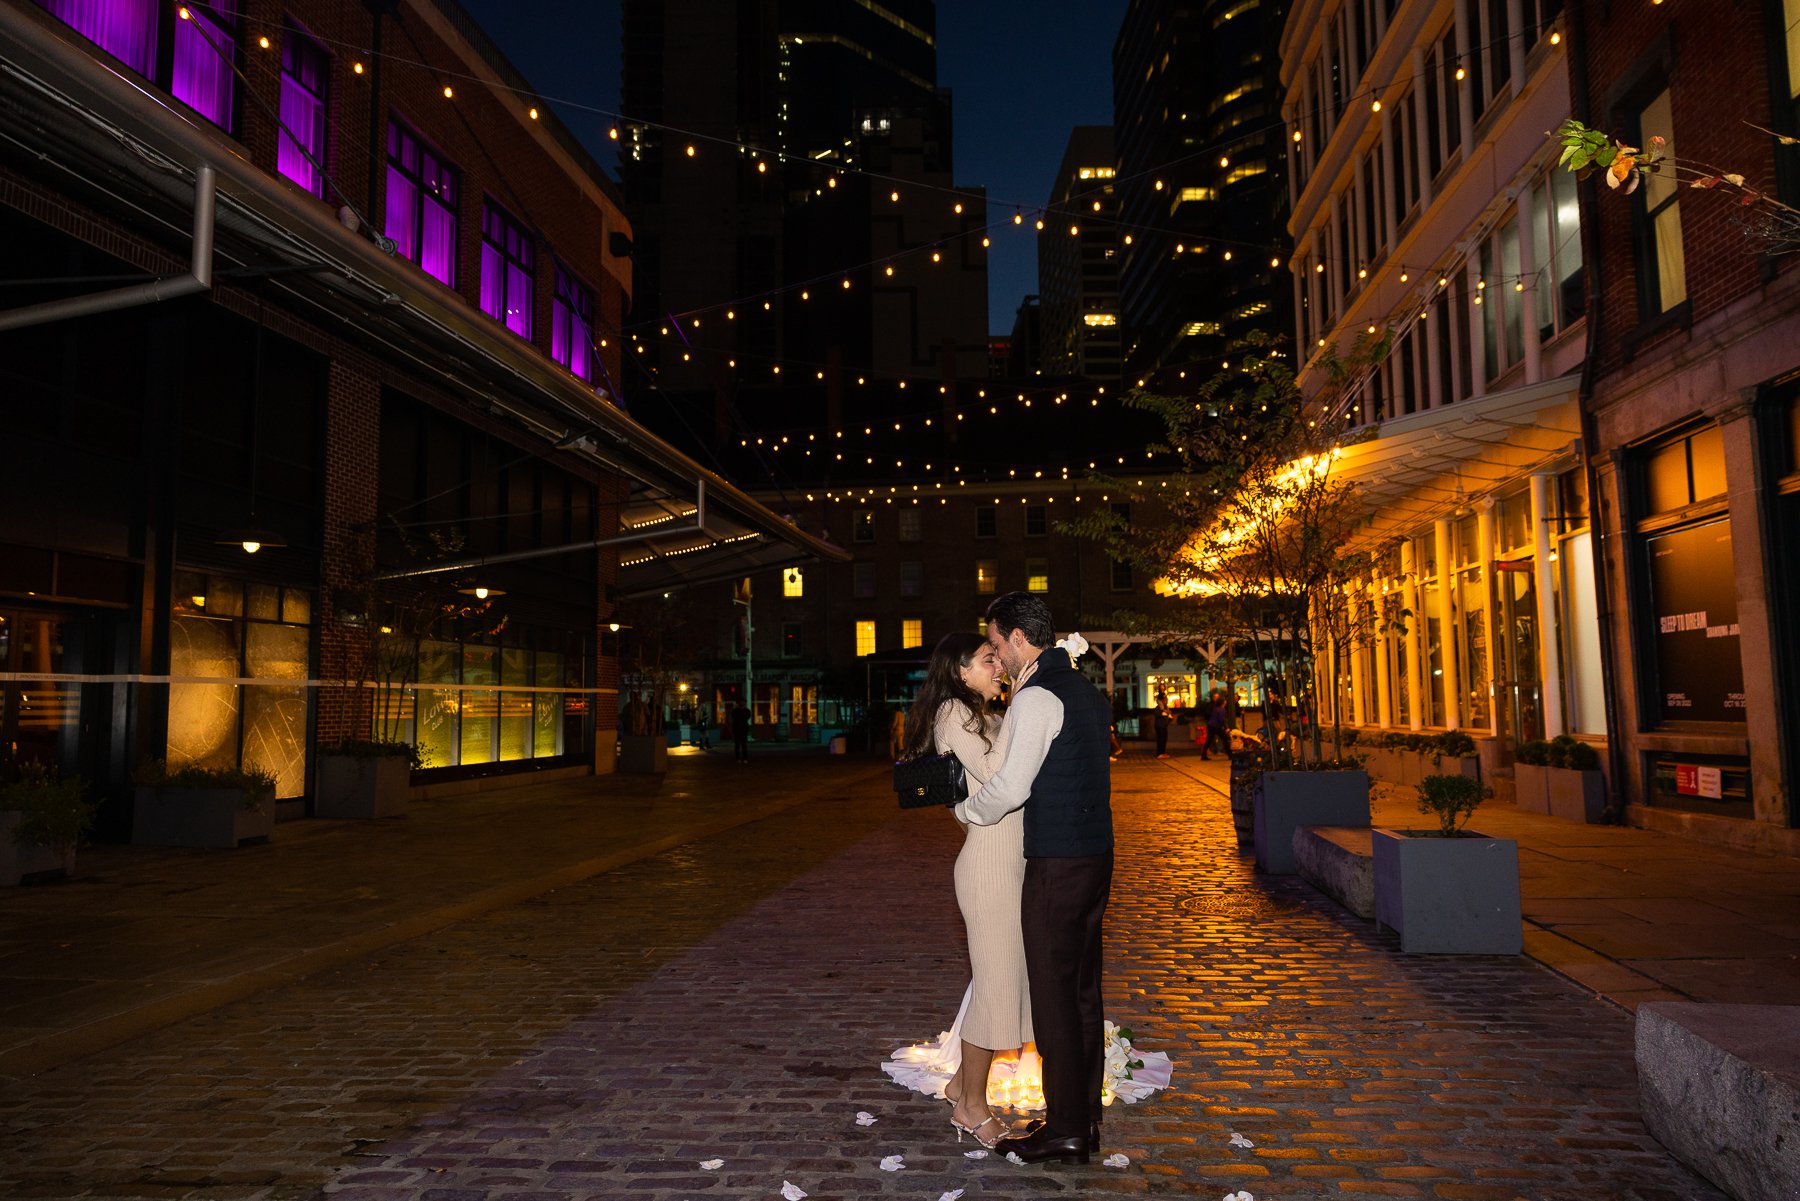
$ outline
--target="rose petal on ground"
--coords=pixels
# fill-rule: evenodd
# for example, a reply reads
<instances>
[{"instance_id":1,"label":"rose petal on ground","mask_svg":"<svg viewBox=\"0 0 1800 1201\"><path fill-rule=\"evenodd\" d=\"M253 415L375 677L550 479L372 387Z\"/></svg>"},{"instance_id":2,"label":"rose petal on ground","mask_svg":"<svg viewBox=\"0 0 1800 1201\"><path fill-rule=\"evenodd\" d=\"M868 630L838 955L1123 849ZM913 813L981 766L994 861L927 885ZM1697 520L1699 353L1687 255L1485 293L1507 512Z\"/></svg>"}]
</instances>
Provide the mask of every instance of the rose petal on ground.
<instances>
[{"instance_id":1,"label":"rose petal on ground","mask_svg":"<svg viewBox=\"0 0 1800 1201\"><path fill-rule=\"evenodd\" d=\"M788 1201L801 1201L808 1196L806 1192L784 1179L781 1189L781 1195Z\"/></svg>"},{"instance_id":2,"label":"rose petal on ground","mask_svg":"<svg viewBox=\"0 0 1800 1201\"><path fill-rule=\"evenodd\" d=\"M723 1159L715 1158L701 1161L699 1165L701 1169L710 1171L717 1170L723 1167L724 1163Z\"/></svg>"},{"instance_id":3,"label":"rose petal on ground","mask_svg":"<svg viewBox=\"0 0 1800 1201\"><path fill-rule=\"evenodd\" d=\"M1230 1135L1229 1144L1235 1147L1252 1148L1255 1144L1245 1136L1240 1133L1234 1132Z\"/></svg>"},{"instance_id":4,"label":"rose petal on ground","mask_svg":"<svg viewBox=\"0 0 1800 1201\"><path fill-rule=\"evenodd\" d=\"M1005 1157L1009 1162L1018 1165L1023 1166L1025 1161L1015 1152L1009 1151Z\"/></svg>"},{"instance_id":5,"label":"rose petal on ground","mask_svg":"<svg viewBox=\"0 0 1800 1201\"><path fill-rule=\"evenodd\" d=\"M985 1150L973 1150L964 1152L964 1157L973 1160L977 1160L985 1158L989 1153Z\"/></svg>"},{"instance_id":6,"label":"rose petal on ground","mask_svg":"<svg viewBox=\"0 0 1800 1201\"><path fill-rule=\"evenodd\" d=\"M1116 1168L1121 1168L1129 1166L1130 1161L1128 1157L1122 1153L1116 1153L1102 1160L1104 1166Z\"/></svg>"},{"instance_id":7,"label":"rose petal on ground","mask_svg":"<svg viewBox=\"0 0 1800 1201\"><path fill-rule=\"evenodd\" d=\"M904 1170L903 1155L896 1154L885 1157L880 1161L879 1166L883 1171L895 1171Z\"/></svg>"},{"instance_id":8,"label":"rose petal on ground","mask_svg":"<svg viewBox=\"0 0 1800 1201\"><path fill-rule=\"evenodd\" d=\"M858 1111L855 1117L856 1125L865 1127L872 1125L877 1121L874 1115L866 1111Z\"/></svg>"},{"instance_id":9,"label":"rose petal on ground","mask_svg":"<svg viewBox=\"0 0 1800 1201\"><path fill-rule=\"evenodd\" d=\"M957 1189L940 1194L938 1201L956 1201L963 1196L965 1190L961 1189Z\"/></svg>"}]
</instances>

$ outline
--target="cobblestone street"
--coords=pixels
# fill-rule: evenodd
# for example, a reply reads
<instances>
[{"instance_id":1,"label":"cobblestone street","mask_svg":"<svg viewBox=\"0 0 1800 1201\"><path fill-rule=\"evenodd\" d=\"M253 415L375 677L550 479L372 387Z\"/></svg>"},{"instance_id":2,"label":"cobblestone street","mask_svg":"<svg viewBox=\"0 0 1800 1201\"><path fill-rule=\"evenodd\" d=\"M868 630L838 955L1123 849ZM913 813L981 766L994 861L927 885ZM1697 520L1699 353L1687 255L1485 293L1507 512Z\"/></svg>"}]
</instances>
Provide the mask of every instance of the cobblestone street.
<instances>
[{"instance_id":1,"label":"cobblestone street","mask_svg":"<svg viewBox=\"0 0 1800 1201\"><path fill-rule=\"evenodd\" d=\"M223 1007L35 1077L0 1081L0 1197L535 1201L769 1198L788 1180L814 1198L1004 1198L1253 1194L1258 1201L1381 1196L1487 1201L1715 1201L1720 1195L1667 1156L1638 1121L1630 1017L1530 959L1403 958L1394 937L1338 910L1298 880L1261 880L1235 849L1218 764L1131 758L1115 766L1119 861L1109 921L1109 1015L1176 1062L1170 1091L1108 1112L1104 1153L1124 1152L1128 1167L1038 1168L964 1157L941 1104L891 1085L877 1065L895 1046L931 1037L949 1024L967 977L949 871L961 835L942 812L898 812L877 776L846 794L813 800ZM735 777L725 760L706 764L719 788L765 793L781 783L777 762ZM899 1154L905 1169L883 1172L878 1161Z\"/></svg>"}]
</instances>

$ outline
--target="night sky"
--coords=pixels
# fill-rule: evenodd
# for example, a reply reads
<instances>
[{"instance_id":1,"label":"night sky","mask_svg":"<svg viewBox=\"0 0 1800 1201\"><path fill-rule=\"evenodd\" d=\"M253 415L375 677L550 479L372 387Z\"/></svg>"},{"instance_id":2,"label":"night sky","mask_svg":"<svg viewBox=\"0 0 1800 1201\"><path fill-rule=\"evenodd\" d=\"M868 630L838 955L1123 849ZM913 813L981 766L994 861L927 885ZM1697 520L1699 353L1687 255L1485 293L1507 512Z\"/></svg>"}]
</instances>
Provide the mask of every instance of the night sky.
<instances>
[{"instance_id":1,"label":"night sky","mask_svg":"<svg viewBox=\"0 0 1800 1201\"><path fill-rule=\"evenodd\" d=\"M1110 52L1126 7L1126 0L951 0L936 5L940 84L954 91L957 184L987 187L991 219L1003 221L1014 206L1033 208L1047 201L1069 132L1075 125L1112 122ZM610 171L616 166L606 133L619 102L619 0L463 0L465 6ZM1036 290L1035 240L1029 225L1017 231L1008 223L996 231L990 259L989 304L991 333L1009 333L1021 297Z\"/></svg>"}]
</instances>

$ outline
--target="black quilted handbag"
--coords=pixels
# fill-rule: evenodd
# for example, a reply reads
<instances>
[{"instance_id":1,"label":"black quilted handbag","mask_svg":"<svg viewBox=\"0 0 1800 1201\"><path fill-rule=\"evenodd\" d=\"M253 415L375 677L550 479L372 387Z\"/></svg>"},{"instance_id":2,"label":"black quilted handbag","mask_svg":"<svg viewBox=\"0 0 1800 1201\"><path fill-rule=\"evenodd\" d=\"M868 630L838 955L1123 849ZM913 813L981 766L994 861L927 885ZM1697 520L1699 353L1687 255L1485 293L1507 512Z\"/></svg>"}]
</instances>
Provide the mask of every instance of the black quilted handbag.
<instances>
[{"instance_id":1,"label":"black quilted handbag","mask_svg":"<svg viewBox=\"0 0 1800 1201\"><path fill-rule=\"evenodd\" d=\"M948 753L898 761L894 765L893 782L900 807L907 808L954 805L966 796L966 779L964 767L955 754Z\"/></svg>"}]
</instances>

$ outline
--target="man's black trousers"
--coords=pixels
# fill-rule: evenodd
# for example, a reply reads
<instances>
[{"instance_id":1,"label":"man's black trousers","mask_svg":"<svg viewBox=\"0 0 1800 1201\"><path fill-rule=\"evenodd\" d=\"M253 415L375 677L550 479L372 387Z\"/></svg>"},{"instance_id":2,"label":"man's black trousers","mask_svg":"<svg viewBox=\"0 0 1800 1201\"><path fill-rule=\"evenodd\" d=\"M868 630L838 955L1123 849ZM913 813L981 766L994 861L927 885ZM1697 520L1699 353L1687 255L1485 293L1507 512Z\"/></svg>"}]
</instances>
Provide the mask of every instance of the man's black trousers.
<instances>
[{"instance_id":1,"label":"man's black trousers","mask_svg":"<svg viewBox=\"0 0 1800 1201\"><path fill-rule=\"evenodd\" d=\"M1114 865L1111 851L1096 856L1027 858L1022 894L1022 929L1036 1042L1042 1060L1047 1128L1057 1137L1086 1135L1091 1123L1100 1121L1103 1076L1102 927Z\"/></svg>"}]
</instances>

